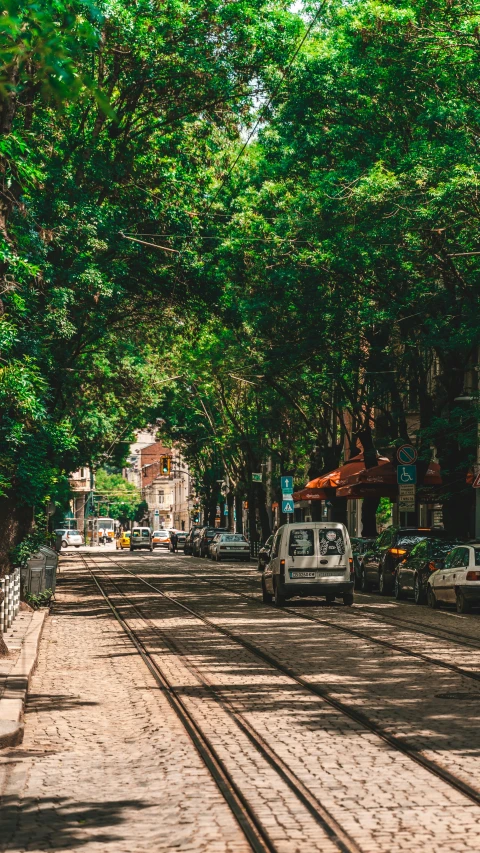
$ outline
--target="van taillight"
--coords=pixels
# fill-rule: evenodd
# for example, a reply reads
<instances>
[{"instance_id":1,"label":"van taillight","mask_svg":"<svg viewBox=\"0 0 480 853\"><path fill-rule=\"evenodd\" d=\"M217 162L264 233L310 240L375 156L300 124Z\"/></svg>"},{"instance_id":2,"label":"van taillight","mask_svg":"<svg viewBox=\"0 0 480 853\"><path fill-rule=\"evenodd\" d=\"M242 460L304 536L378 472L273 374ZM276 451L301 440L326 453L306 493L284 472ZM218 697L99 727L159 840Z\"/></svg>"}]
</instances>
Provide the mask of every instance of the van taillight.
<instances>
[{"instance_id":1,"label":"van taillight","mask_svg":"<svg viewBox=\"0 0 480 853\"><path fill-rule=\"evenodd\" d=\"M349 558L349 561L350 573L353 573L354 571L354 563L353 558Z\"/></svg>"},{"instance_id":2,"label":"van taillight","mask_svg":"<svg viewBox=\"0 0 480 853\"><path fill-rule=\"evenodd\" d=\"M281 559L280 562L280 575L282 580L284 581L285 579L285 559Z\"/></svg>"}]
</instances>

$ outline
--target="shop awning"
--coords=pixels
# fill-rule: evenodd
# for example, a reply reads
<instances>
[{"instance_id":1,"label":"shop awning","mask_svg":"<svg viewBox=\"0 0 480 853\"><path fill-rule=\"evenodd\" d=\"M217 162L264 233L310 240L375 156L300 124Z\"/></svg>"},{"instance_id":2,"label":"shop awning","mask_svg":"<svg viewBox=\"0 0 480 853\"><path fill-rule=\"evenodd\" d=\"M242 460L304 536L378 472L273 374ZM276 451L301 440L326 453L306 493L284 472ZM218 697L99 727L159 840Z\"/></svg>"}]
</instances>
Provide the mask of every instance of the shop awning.
<instances>
[{"instance_id":1,"label":"shop awning","mask_svg":"<svg viewBox=\"0 0 480 853\"><path fill-rule=\"evenodd\" d=\"M354 498L371 496L376 497L396 497L398 492L397 477L397 469L393 463L385 459L380 459L378 465L352 473L346 480L344 486L338 488L336 493L338 497ZM442 482L439 463L430 462L423 480L417 484L418 488L430 486L440 486Z\"/></svg>"},{"instance_id":2,"label":"shop awning","mask_svg":"<svg viewBox=\"0 0 480 853\"><path fill-rule=\"evenodd\" d=\"M350 483L350 478L365 470L364 455L365 454L361 453L356 456L346 461L342 466L315 479L309 482L303 491L314 489L329 489L333 488L337 489L338 496L338 488ZM389 460L384 457L379 457L379 462L388 462Z\"/></svg>"},{"instance_id":3,"label":"shop awning","mask_svg":"<svg viewBox=\"0 0 480 853\"><path fill-rule=\"evenodd\" d=\"M319 488L311 488L305 487L304 489L297 492L293 493L293 497L294 501L316 500L326 500L328 496L326 490Z\"/></svg>"}]
</instances>

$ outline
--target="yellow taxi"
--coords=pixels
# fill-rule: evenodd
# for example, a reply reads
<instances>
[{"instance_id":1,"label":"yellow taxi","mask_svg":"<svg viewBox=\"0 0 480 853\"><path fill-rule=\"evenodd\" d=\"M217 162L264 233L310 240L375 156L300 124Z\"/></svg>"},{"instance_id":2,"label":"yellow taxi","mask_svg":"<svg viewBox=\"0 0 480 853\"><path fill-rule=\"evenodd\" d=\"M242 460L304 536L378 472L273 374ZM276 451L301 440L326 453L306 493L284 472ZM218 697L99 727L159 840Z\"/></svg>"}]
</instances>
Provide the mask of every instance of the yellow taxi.
<instances>
[{"instance_id":1,"label":"yellow taxi","mask_svg":"<svg viewBox=\"0 0 480 853\"><path fill-rule=\"evenodd\" d=\"M168 548L170 540L170 534L169 530L163 529L153 530L152 541L153 547L166 547Z\"/></svg>"},{"instance_id":2,"label":"yellow taxi","mask_svg":"<svg viewBox=\"0 0 480 853\"><path fill-rule=\"evenodd\" d=\"M129 549L130 543L131 532L128 530L124 531L116 541L116 547L121 550L125 549Z\"/></svg>"}]
</instances>

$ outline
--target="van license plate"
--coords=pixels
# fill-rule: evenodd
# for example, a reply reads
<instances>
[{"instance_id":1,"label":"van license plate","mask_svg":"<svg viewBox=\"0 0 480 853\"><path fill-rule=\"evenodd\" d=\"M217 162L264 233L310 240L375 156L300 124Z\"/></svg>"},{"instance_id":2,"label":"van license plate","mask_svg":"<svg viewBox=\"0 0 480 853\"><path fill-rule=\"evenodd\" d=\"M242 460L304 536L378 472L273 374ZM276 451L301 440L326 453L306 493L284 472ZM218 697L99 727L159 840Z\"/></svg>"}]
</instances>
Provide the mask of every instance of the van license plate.
<instances>
[{"instance_id":1,"label":"van license plate","mask_svg":"<svg viewBox=\"0 0 480 853\"><path fill-rule=\"evenodd\" d=\"M292 571L294 572L290 572L290 577L293 578L315 578L315 572L298 572Z\"/></svg>"}]
</instances>

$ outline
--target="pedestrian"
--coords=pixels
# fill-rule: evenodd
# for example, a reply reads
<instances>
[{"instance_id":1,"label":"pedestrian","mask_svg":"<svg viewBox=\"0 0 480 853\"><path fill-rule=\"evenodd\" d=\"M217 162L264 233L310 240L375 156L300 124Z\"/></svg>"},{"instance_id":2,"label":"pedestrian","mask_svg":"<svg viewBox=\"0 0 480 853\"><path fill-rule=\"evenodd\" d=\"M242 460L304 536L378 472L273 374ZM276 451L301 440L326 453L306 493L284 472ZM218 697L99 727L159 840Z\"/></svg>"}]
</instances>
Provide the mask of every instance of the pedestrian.
<instances>
[{"instance_id":1,"label":"pedestrian","mask_svg":"<svg viewBox=\"0 0 480 853\"><path fill-rule=\"evenodd\" d=\"M178 537L175 531L172 530L170 534L170 540L172 553L178 552L177 551L178 541Z\"/></svg>"}]
</instances>

